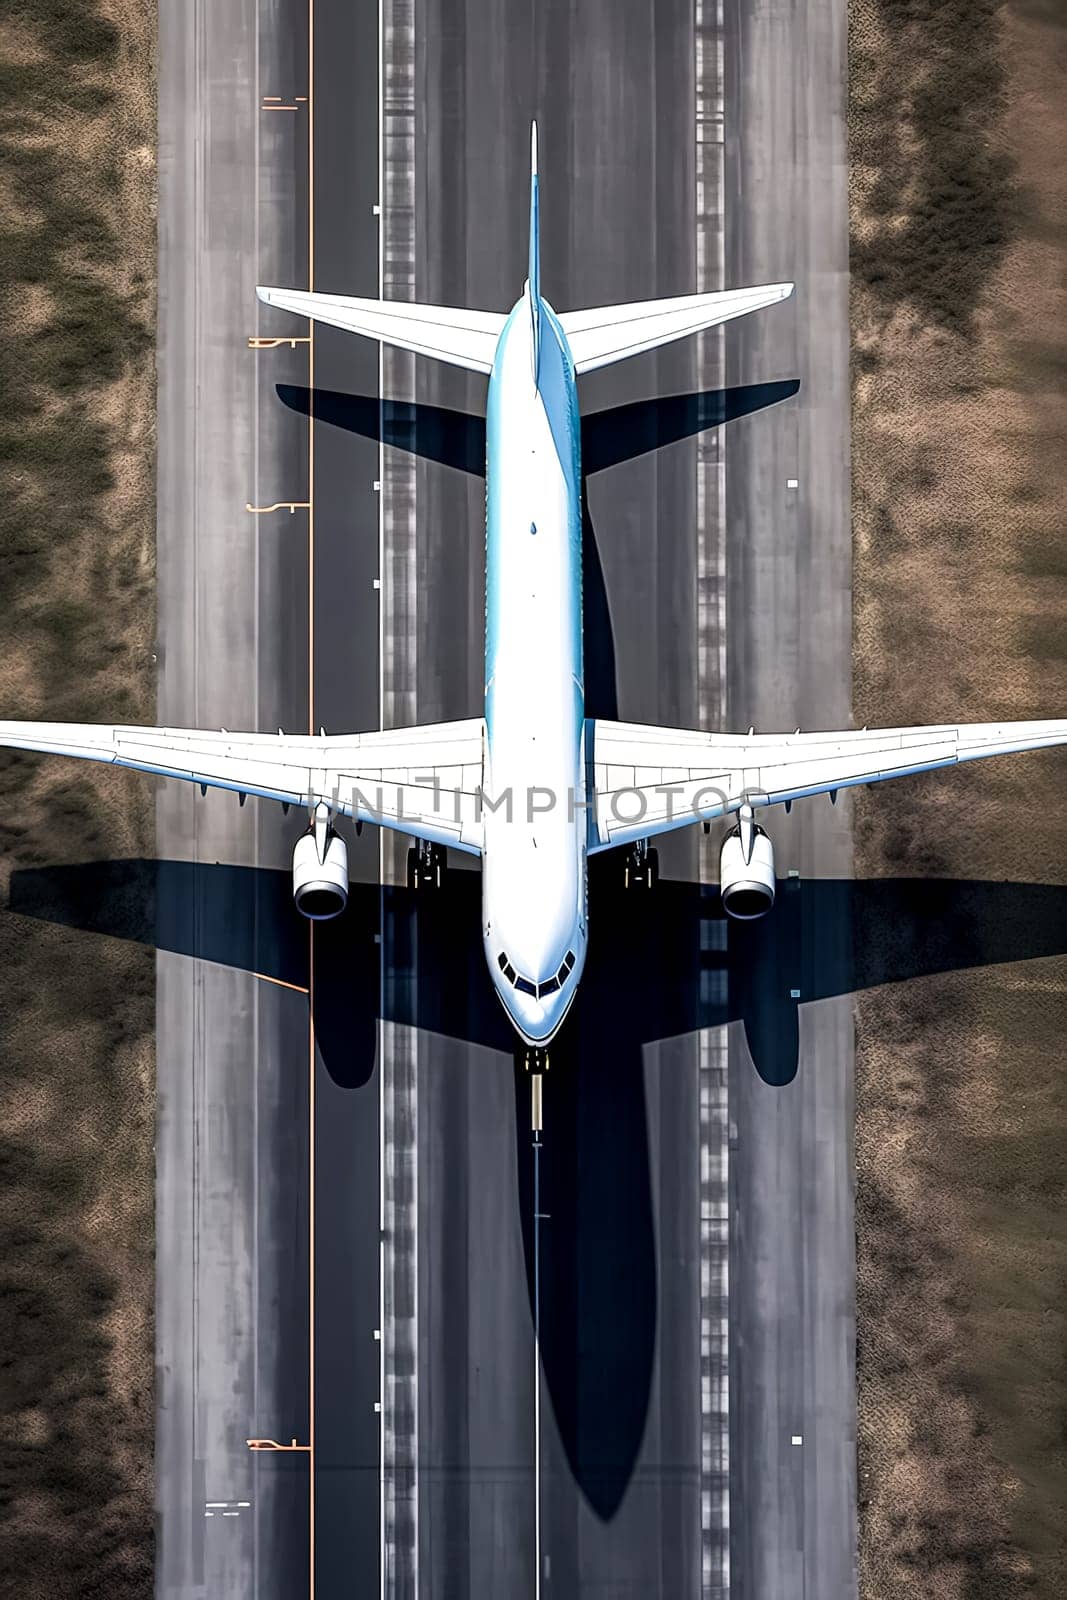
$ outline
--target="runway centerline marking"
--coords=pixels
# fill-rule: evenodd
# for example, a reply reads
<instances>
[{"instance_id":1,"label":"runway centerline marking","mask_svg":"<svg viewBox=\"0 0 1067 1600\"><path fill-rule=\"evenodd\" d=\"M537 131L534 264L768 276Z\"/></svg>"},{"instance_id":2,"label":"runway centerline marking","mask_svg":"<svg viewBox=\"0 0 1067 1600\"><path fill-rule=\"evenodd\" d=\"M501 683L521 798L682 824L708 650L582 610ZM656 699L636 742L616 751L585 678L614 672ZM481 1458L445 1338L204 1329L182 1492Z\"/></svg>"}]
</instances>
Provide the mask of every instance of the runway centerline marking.
<instances>
[{"instance_id":1,"label":"runway centerline marking","mask_svg":"<svg viewBox=\"0 0 1067 1600\"><path fill-rule=\"evenodd\" d=\"M309 1469L309 1600L314 1600L316 1515L315 1442L316 1355L315 1256L316 1097L315 1092L316 1049L314 1011L314 922L308 922L308 986L309 1224L308 1292L309 1296L309 1379L308 1386L309 1428L308 1443ZM314 736L315 644L314 610L315 598L315 532L314 515L315 449L314 404L315 360L315 323L309 318L307 339L308 357L308 389L312 398L308 418L308 530L307 553L308 591L308 732ZM308 290L313 293L315 257L314 160L315 0L308 0L308 179Z\"/></svg>"},{"instance_id":2,"label":"runway centerline marking","mask_svg":"<svg viewBox=\"0 0 1067 1600\"><path fill-rule=\"evenodd\" d=\"M540 1208L540 1166L542 1110L540 1088L540 1074L535 1074L533 1081L537 1088L533 1095L536 1111L532 1142L534 1169L534 1433L535 1503L535 1600L540 1600L541 1588L542 1542L541 1471L540 1335L540 1225L543 1215Z\"/></svg>"}]
</instances>

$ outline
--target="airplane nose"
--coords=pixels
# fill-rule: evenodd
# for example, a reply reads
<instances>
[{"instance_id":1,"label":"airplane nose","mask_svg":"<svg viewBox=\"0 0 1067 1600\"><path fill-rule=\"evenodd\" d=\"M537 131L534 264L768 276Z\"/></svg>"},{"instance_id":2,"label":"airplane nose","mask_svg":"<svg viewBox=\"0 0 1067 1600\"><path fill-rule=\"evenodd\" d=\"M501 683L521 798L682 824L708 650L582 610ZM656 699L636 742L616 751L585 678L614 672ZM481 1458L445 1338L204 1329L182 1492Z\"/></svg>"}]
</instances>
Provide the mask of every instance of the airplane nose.
<instances>
[{"instance_id":1,"label":"airplane nose","mask_svg":"<svg viewBox=\"0 0 1067 1600\"><path fill-rule=\"evenodd\" d=\"M547 961L528 957L530 970L539 976L529 977L509 959L507 953L487 943L486 952L491 979L502 1003L518 1033L532 1046L546 1046L560 1027L574 999L582 966L582 945L578 930L574 929L565 944L562 958L557 950Z\"/></svg>"},{"instance_id":2,"label":"airplane nose","mask_svg":"<svg viewBox=\"0 0 1067 1600\"><path fill-rule=\"evenodd\" d=\"M506 1006L519 1032L534 1045L544 1043L552 1037L561 1022L570 997L561 992L540 998L525 994L516 989L509 988L500 990Z\"/></svg>"},{"instance_id":3,"label":"airplane nose","mask_svg":"<svg viewBox=\"0 0 1067 1600\"><path fill-rule=\"evenodd\" d=\"M549 1030L550 1025L547 1016L548 1006L535 998L512 992L505 1000L516 1024L525 1037L534 1041L542 1040Z\"/></svg>"}]
</instances>

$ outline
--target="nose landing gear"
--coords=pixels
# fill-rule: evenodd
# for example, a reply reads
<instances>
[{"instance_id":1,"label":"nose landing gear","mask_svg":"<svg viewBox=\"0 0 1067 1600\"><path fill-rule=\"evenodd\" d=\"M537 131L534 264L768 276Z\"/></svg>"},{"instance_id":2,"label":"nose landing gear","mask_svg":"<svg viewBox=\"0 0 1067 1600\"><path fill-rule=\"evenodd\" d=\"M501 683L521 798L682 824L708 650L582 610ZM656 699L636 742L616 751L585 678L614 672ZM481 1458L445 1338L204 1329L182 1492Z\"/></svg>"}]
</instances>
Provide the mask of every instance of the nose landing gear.
<instances>
[{"instance_id":1,"label":"nose landing gear","mask_svg":"<svg viewBox=\"0 0 1067 1600\"><path fill-rule=\"evenodd\" d=\"M637 841L626 850L624 865L624 888L629 889L637 887L652 888L657 883L659 874L658 851L650 846L647 839Z\"/></svg>"},{"instance_id":2,"label":"nose landing gear","mask_svg":"<svg viewBox=\"0 0 1067 1600\"><path fill-rule=\"evenodd\" d=\"M535 1145L539 1144L543 1126L543 1077L549 1066L549 1054L547 1050L532 1046L526 1046L519 1053L525 1071L529 1074L531 1083L531 1127Z\"/></svg>"},{"instance_id":3,"label":"nose landing gear","mask_svg":"<svg viewBox=\"0 0 1067 1600\"><path fill-rule=\"evenodd\" d=\"M440 889L443 883L446 865L446 851L443 846L421 839L415 846L409 849L407 861L407 880L409 889Z\"/></svg>"}]
</instances>

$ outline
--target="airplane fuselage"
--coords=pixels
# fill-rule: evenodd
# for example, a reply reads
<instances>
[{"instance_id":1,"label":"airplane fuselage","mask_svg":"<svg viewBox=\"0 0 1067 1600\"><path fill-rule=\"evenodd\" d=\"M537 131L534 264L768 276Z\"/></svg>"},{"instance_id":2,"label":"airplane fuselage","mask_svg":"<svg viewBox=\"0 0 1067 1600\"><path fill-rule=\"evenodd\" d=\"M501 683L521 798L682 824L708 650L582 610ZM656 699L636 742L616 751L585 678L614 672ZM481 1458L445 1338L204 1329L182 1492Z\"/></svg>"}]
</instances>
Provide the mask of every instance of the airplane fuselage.
<instances>
[{"instance_id":1,"label":"airplane fuselage","mask_svg":"<svg viewBox=\"0 0 1067 1600\"><path fill-rule=\"evenodd\" d=\"M574 366L563 330L543 300L536 334L528 292L516 305L501 332L489 385L487 413L486 590L483 938L491 978L517 1030L532 1044L543 1045L555 1034L575 994L586 952L586 840L581 566L582 558L580 423Z\"/></svg>"}]
</instances>

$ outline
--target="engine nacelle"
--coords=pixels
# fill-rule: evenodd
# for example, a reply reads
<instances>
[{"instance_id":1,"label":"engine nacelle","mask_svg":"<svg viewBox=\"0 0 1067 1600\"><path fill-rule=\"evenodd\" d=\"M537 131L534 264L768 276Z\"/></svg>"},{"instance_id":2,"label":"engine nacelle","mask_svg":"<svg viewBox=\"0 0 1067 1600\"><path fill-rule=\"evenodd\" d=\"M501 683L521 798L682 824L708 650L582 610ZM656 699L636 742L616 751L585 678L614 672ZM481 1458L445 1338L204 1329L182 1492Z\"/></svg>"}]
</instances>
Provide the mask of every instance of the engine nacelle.
<instances>
[{"instance_id":1,"label":"engine nacelle","mask_svg":"<svg viewBox=\"0 0 1067 1600\"><path fill-rule=\"evenodd\" d=\"M724 839L720 859L720 891L724 909L731 916L746 921L765 915L774 905L776 887L773 843L763 829L751 823L751 847L747 861L745 855L742 826L735 827Z\"/></svg>"},{"instance_id":2,"label":"engine nacelle","mask_svg":"<svg viewBox=\"0 0 1067 1600\"><path fill-rule=\"evenodd\" d=\"M298 839L293 852L292 873L293 898L297 910L310 920L329 920L344 911L348 900L348 874L347 847L342 837L327 826L321 830L319 839L313 827Z\"/></svg>"}]
</instances>

